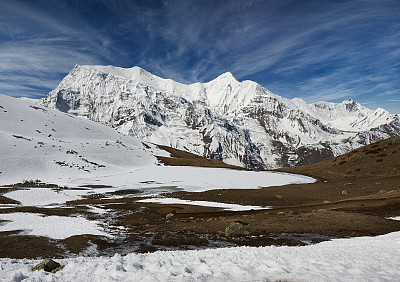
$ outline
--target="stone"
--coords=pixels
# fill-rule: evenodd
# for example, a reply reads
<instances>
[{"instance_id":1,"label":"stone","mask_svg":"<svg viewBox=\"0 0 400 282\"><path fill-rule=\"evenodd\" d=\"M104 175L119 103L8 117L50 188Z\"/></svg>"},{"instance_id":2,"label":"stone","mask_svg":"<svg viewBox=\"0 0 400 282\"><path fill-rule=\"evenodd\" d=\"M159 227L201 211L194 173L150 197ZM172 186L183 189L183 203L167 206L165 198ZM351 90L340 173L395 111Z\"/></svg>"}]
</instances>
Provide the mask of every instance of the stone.
<instances>
[{"instance_id":1,"label":"stone","mask_svg":"<svg viewBox=\"0 0 400 282\"><path fill-rule=\"evenodd\" d=\"M233 222L225 229L225 233L224 231L226 237L229 237L230 236L237 231L242 229L243 228L243 224L238 222Z\"/></svg>"},{"instance_id":2,"label":"stone","mask_svg":"<svg viewBox=\"0 0 400 282\"><path fill-rule=\"evenodd\" d=\"M343 195L347 195L348 193L348 191L346 190L344 190L340 193Z\"/></svg>"},{"instance_id":3,"label":"stone","mask_svg":"<svg viewBox=\"0 0 400 282\"><path fill-rule=\"evenodd\" d=\"M51 259L44 259L38 264L32 268L32 271L38 271L43 269L45 271L54 273L62 269L64 266L61 265L57 262Z\"/></svg>"},{"instance_id":4,"label":"stone","mask_svg":"<svg viewBox=\"0 0 400 282\"><path fill-rule=\"evenodd\" d=\"M165 218L168 220L174 216L174 213L168 213Z\"/></svg>"}]
</instances>

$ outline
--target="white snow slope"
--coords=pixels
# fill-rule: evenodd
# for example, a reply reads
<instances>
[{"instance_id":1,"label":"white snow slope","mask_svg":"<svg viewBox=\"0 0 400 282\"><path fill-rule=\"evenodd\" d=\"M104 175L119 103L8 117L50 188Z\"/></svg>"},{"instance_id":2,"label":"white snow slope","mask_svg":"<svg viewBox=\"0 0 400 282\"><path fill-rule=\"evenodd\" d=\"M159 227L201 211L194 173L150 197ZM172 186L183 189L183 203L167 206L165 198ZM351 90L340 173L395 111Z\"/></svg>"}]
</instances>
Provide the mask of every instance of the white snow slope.
<instances>
[{"instance_id":1,"label":"white snow slope","mask_svg":"<svg viewBox=\"0 0 400 282\"><path fill-rule=\"evenodd\" d=\"M12 184L23 180L38 179L47 182L62 184L68 182L71 178L97 176L125 172L139 167L154 166L158 162L151 152L146 149L140 141L136 139L117 132L113 129L80 117L73 116L54 110L48 109L36 104L2 95L0 95L0 184Z\"/></svg>"},{"instance_id":2,"label":"white snow slope","mask_svg":"<svg viewBox=\"0 0 400 282\"><path fill-rule=\"evenodd\" d=\"M161 252L142 254L130 254L126 256L116 255L110 258L102 257L82 257L57 260L66 267L55 274L47 273L42 271L32 273L31 269L40 260L16 259L0 259L0 281L319 281L363 281L399 281L400 273L400 231L376 237L366 237L347 239L338 239L313 245L298 247L240 247L224 249L212 249L196 251L181 251Z\"/></svg>"},{"instance_id":3,"label":"white snow slope","mask_svg":"<svg viewBox=\"0 0 400 282\"><path fill-rule=\"evenodd\" d=\"M228 163L249 167L275 168L279 166L309 164L345 153L358 147L392 136L400 136L400 117L389 113L382 109L370 110L350 99L340 103L320 102L308 104L302 99L286 99L272 93L257 83L250 81L238 82L231 73L226 73L207 83L182 84L169 79L160 78L138 67L126 69L110 66L81 66L77 65L42 102L46 106L96 121L115 128L121 132L158 144L163 144L213 158L218 158Z\"/></svg>"}]
</instances>

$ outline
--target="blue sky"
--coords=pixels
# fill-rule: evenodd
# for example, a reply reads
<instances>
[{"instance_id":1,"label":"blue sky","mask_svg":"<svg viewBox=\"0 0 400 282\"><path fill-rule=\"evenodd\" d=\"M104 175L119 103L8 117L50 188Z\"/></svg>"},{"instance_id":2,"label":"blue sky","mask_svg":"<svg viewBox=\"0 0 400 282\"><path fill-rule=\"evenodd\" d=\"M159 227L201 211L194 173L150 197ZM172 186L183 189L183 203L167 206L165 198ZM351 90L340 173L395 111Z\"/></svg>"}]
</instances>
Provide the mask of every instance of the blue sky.
<instances>
[{"instance_id":1,"label":"blue sky","mask_svg":"<svg viewBox=\"0 0 400 282\"><path fill-rule=\"evenodd\" d=\"M17 97L24 96L37 98L45 96L77 64L98 64L125 67L140 66L156 75L185 83L206 82L227 71L232 72L238 80L250 79L259 83L274 93L287 98L300 97L311 103L320 100L338 102L350 97L371 109L382 107L393 113L400 113L400 0L334 0L297 1L281 0L262 1L208 0L137 1L109 0L38 0L22 1L0 0L0 93Z\"/></svg>"}]
</instances>

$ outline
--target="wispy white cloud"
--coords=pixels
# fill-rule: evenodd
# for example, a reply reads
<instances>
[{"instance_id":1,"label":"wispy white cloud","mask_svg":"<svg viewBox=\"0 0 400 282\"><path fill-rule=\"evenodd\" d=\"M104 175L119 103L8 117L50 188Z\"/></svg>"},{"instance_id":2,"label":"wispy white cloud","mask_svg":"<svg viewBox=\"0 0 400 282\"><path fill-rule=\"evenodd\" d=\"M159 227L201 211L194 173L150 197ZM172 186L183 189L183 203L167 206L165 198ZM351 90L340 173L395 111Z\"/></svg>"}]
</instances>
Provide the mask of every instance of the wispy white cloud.
<instances>
[{"instance_id":1,"label":"wispy white cloud","mask_svg":"<svg viewBox=\"0 0 400 282\"><path fill-rule=\"evenodd\" d=\"M281 1L279 6L270 6L266 13L257 1L252 3L260 12L252 11L250 6L243 12L233 4L219 7L206 14L196 7L197 16L193 14L193 8L188 4L176 9L177 5L172 5L174 9L166 12L167 19L175 18L179 19L171 24L169 19L163 29L156 30L165 38L179 45L179 50L158 64L170 67L169 61L177 60L194 49L196 54L201 54L200 58L190 65L191 71L185 77L190 80L207 80L226 70L233 72L236 76L248 78L260 72L265 73L265 80L259 75L260 81L268 88L270 84L288 84L289 86L279 88L292 91L281 91L280 95L301 96L309 101L322 100L336 100L348 97L360 97L375 95L392 95L392 89L398 87L400 82L393 77L399 73L398 42L387 29L389 21L396 21L396 15L388 12L395 2L391 1L384 2L387 6L371 1L359 1L323 4L311 4L300 12L286 14L281 11L294 3L290 1ZM176 67L186 71L187 67L177 64ZM267 78L274 75L274 79ZM258 16L263 12L263 17Z\"/></svg>"},{"instance_id":2,"label":"wispy white cloud","mask_svg":"<svg viewBox=\"0 0 400 282\"><path fill-rule=\"evenodd\" d=\"M31 71L35 76L29 84L35 90L36 84L51 88L61 73L66 73L76 64L110 64L122 66L138 65L158 75L187 83L211 80L223 72L230 71L239 79L252 79L283 96L290 98L301 97L310 102L321 100L337 101L349 97L358 98L361 102L380 101L379 95L385 99L396 99L400 85L398 78L400 66L400 20L397 12L398 0L374 1L370 0L334 1L255 0L251 1L226 0L218 1L204 0L122 1L98 0L91 6L92 1L18 1L2 0L0 5L0 78L15 73L14 83L26 81ZM0 92L5 86L5 80L0 80Z\"/></svg>"},{"instance_id":3,"label":"wispy white cloud","mask_svg":"<svg viewBox=\"0 0 400 282\"><path fill-rule=\"evenodd\" d=\"M100 64L106 60L111 60L116 50L115 46L109 46L109 41L106 35L97 32L81 18L76 18L73 25L66 23L59 14L46 13L35 7L33 2L5 1L0 2L0 19L5 18L10 22L0 24L0 39L2 35L11 39L0 41L0 91L9 95L18 96L29 95L44 96L48 90L56 87L63 75L69 72L75 64Z\"/></svg>"},{"instance_id":4,"label":"wispy white cloud","mask_svg":"<svg viewBox=\"0 0 400 282\"><path fill-rule=\"evenodd\" d=\"M26 40L22 43L24 44L11 42L0 44L0 91L13 95L19 96L24 95L23 89L31 89L31 92L37 92L40 88L42 92L35 94L38 96L44 96L49 89L55 88L64 74L69 72L76 63L85 64L92 64L101 62L96 57L92 56L87 52L72 49L67 46L63 46L63 40L47 42L47 40L38 38ZM16 87L9 87L12 81Z\"/></svg>"}]
</instances>

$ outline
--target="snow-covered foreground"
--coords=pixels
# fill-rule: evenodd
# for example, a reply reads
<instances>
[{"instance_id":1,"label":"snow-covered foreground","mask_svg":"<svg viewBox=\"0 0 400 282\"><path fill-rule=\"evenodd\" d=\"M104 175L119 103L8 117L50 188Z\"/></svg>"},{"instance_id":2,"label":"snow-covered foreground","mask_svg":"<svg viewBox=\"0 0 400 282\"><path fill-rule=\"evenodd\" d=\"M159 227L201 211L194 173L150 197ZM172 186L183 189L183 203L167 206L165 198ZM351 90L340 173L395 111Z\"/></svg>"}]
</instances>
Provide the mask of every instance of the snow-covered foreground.
<instances>
[{"instance_id":1,"label":"snow-covered foreground","mask_svg":"<svg viewBox=\"0 0 400 282\"><path fill-rule=\"evenodd\" d=\"M337 239L315 245L299 247L243 247L194 251L181 251L161 252L142 254L130 254L126 256L116 255L112 257L83 257L57 260L66 267L55 274L45 273L44 271L32 272L31 269L39 260L0 259L0 281L275 281L279 280L296 281L399 281L400 273L400 231L376 237L364 237L348 239Z\"/></svg>"}]
</instances>

